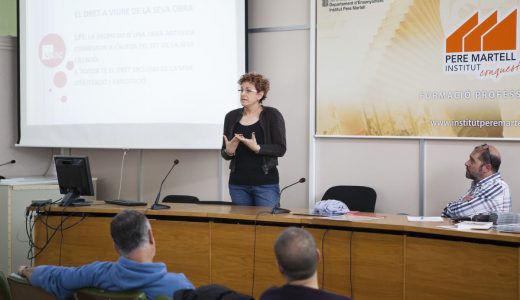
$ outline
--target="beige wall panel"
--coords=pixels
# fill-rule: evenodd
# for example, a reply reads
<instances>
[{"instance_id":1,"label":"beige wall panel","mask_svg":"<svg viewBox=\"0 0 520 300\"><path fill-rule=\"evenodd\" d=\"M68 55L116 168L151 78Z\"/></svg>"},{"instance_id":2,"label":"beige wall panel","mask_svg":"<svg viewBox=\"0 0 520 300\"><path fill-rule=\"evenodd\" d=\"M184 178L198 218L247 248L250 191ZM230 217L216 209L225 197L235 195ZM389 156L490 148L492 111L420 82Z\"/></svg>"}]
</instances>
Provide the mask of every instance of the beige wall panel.
<instances>
[{"instance_id":1,"label":"beige wall panel","mask_svg":"<svg viewBox=\"0 0 520 300\"><path fill-rule=\"evenodd\" d=\"M169 194L184 194L196 196L201 200L220 200L219 191L219 161L221 157L218 150L185 150L179 151L157 150L146 150L143 155L144 193L145 198L155 200L161 182L171 167L175 159L179 159L179 163L165 181L161 195L163 197Z\"/></svg>"},{"instance_id":2,"label":"beige wall panel","mask_svg":"<svg viewBox=\"0 0 520 300\"><path fill-rule=\"evenodd\" d=\"M52 154L52 149L30 148L14 148L18 138L18 84L17 61L17 39L13 37L8 37L0 36L0 79L0 113L0 164L15 159L17 163L0 167L0 174L7 178L33 175L44 175L47 171L50 165ZM6 11L10 11L10 7L6 8Z\"/></svg>"},{"instance_id":3,"label":"beige wall panel","mask_svg":"<svg viewBox=\"0 0 520 300\"><path fill-rule=\"evenodd\" d=\"M310 7L310 1L306 0L250 0L248 3L248 18L249 28L277 27L280 26L305 25L309 25Z\"/></svg>"},{"instance_id":4,"label":"beige wall panel","mask_svg":"<svg viewBox=\"0 0 520 300\"><path fill-rule=\"evenodd\" d=\"M97 189L98 194L97 199L104 200L116 199L118 198L123 150L105 149L71 149L71 155L85 155L89 156L89 161L91 168L91 175L98 178ZM137 150L129 150L125 156L120 199L138 200L138 154ZM145 201L150 199L142 199Z\"/></svg>"},{"instance_id":5,"label":"beige wall panel","mask_svg":"<svg viewBox=\"0 0 520 300\"><path fill-rule=\"evenodd\" d=\"M321 138L316 141L316 191L315 200L319 201L329 187L337 185L360 185L369 186L375 189L377 193L376 211L380 212L417 214L419 209L419 142L415 140L350 139Z\"/></svg>"},{"instance_id":6,"label":"beige wall panel","mask_svg":"<svg viewBox=\"0 0 520 300\"><path fill-rule=\"evenodd\" d=\"M283 115L286 123L287 143L287 151L284 157L279 159L280 184L281 188L296 181L302 177L307 177L308 171L308 145L309 111L308 102L309 96L308 85L309 67L307 62L308 55L309 31L292 31L288 32L277 32L257 33L249 35L249 70L262 73L270 79L271 85L271 90L268 95L265 105L276 107ZM281 205L285 207L308 207L308 202L308 182L290 188L282 194Z\"/></svg>"},{"instance_id":7,"label":"beige wall panel","mask_svg":"<svg viewBox=\"0 0 520 300\"><path fill-rule=\"evenodd\" d=\"M143 200L150 203L154 201L158 192L161 183L171 167L175 159L179 159L179 163L170 174L164 183L161 195L161 199L170 194L184 194L197 196L200 200L220 200L219 191L220 180L219 165L220 155L217 150L142 150L142 178ZM73 150L73 154L80 154L89 155L93 176L99 177L98 186L98 199L113 199L117 198L119 186L121 162L123 150L93 149L79 149ZM122 199L138 200L139 195L138 179L139 181L138 171L139 155L138 150L129 150L126 155L124 167L121 194Z\"/></svg>"},{"instance_id":8,"label":"beige wall panel","mask_svg":"<svg viewBox=\"0 0 520 300\"><path fill-rule=\"evenodd\" d=\"M504 179L508 184L512 195L513 209L514 212L520 212L520 198L514 196L520 194L520 183L516 178L520 165L520 157L518 154L518 142L490 141L436 141L432 140L426 142L425 161L425 215L439 215L446 204L450 201L457 199L469 189L471 181L465 177L465 168L464 164L468 159L470 154L475 146L485 143L489 143L497 147L502 156L502 163L500 171Z\"/></svg>"}]
</instances>

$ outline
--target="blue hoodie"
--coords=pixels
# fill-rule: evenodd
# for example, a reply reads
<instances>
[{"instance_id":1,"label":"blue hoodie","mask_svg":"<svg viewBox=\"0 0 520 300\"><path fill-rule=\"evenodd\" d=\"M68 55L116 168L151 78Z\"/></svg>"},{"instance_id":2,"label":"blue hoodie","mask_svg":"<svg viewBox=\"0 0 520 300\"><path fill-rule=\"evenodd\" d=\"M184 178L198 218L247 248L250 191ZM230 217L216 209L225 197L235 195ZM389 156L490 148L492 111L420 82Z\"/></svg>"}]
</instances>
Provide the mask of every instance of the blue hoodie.
<instances>
[{"instance_id":1,"label":"blue hoodie","mask_svg":"<svg viewBox=\"0 0 520 300\"><path fill-rule=\"evenodd\" d=\"M72 296L75 290L86 287L92 287L104 289L108 291L117 291L136 290L143 291L149 300L151 300L160 295L171 297L176 290L183 289L193 289L194 287L183 273L168 273L164 263L142 263L134 261L124 257L120 257L117 262L94 262L90 264L79 267L39 266L34 268L31 277L31 284L40 287L61 299L65 299Z\"/></svg>"}]
</instances>

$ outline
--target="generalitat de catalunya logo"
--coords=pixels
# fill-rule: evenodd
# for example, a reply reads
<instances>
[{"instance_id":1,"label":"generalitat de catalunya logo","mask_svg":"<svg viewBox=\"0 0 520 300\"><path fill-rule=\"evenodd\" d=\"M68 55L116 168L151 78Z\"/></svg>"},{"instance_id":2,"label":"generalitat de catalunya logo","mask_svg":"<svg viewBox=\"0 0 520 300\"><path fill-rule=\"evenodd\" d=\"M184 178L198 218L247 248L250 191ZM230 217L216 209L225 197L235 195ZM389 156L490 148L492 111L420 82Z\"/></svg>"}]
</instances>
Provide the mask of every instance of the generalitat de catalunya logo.
<instances>
[{"instance_id":1,"label":"generalitat de catalunya logo","mask_svg":"<svg viewBox=\"0 0 520 300\"><path fill-rule=\"evenodd\" d=\"M458 74L473 74L480 78L493 78L498 79L504 76L513 74L520 73L520 63L518 55L518 33L517 27L518 19L517 14L518 9L514 9L499 21L498 11L493 12L483 20L479 22L479 12L476 12L459 27L454 30L445 40L444 69L445 73Z\"/></svg>"}]
</instances>

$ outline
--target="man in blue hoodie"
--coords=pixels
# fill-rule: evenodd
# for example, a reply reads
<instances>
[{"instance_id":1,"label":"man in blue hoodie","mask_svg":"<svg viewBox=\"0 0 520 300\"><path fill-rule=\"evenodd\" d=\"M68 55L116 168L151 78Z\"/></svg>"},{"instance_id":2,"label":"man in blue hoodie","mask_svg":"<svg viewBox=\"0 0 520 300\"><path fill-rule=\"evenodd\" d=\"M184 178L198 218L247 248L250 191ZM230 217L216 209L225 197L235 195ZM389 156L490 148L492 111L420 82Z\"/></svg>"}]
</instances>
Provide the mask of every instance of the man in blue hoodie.
<instances>
[{"instance_id":1,"label":"man in blue hoodie","mask_svg":"<svg viewBox=\"0 0 520 300\"><path fill-rule=\"evenodd\" d=\"M193 286L184 274L168 273L164 263L154 263L153 259L156 252L156 244L149 221L143 213L132 210L124 210L116 215L111 222L111 235L116 249L121 257L115 262L95 262L79 267L42 266L32 267L20 266L19 271L20 275L28 278L32 285L40 287L61 299L70 298L76 289L87 287L94 287L112 291L138 290L144 292L150 300L159 295L172 295L176 291L182 289L193 289Z\"/></svg>"}]
</instances>

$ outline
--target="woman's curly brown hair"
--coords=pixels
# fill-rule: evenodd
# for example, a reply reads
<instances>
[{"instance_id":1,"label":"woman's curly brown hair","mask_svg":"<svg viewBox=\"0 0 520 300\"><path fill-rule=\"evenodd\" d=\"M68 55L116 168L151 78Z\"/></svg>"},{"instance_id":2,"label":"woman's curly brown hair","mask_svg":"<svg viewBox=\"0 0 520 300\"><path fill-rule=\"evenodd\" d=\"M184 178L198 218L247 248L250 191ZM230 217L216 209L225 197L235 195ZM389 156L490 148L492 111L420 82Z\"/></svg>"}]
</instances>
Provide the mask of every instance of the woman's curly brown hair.
<instances>
[{"instance_id":1,"label":"woman's curly brown hair","mask_svg":"<svg viewBox=\"0 0 520 300\"><path fill-rule=\"evenodd\" d=\"M261 100L260 98L260 103L264 101L270 88L270 85L269 80L262 75L254 72L250 72L243 75L242 75L238 81L239 86L240 85L245 82L248 82L254 85L257 92L263 92L263 96Z\"/></svg>"}]
</instances>

